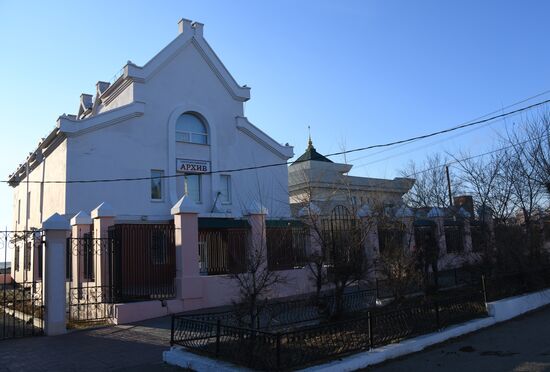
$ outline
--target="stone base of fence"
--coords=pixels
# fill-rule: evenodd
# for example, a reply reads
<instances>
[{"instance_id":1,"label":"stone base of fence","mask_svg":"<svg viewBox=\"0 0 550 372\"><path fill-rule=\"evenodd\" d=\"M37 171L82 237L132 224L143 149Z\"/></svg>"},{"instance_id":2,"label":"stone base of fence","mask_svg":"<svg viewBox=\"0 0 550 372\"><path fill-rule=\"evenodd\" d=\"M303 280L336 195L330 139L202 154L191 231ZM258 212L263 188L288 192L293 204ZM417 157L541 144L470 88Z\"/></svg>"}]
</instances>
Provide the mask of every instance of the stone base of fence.
<instances>
[{"instance_id":1,"label":"stone base of fence","mask_svg":"<svg viewBox=\"0 0 550 372\"><path fill-rule=\"evenodd\" d=\"M178 299L173 299L169 300L155 300L136 302L114 304L114 316L113 320L114 324L125 324L145 320L156 318L178 313L184 311L183 301Z\"/></svg>"}]
</instances>

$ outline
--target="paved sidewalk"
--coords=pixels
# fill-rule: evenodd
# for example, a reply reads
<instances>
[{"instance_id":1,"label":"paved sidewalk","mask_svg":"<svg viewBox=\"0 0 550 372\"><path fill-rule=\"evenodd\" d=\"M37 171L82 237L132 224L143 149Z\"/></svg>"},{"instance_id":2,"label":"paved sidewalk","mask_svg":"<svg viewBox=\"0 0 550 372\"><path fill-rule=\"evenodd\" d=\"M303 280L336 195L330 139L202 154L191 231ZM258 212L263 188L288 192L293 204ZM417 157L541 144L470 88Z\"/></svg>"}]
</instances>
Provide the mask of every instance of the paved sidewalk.
<instances>
[{"instance_id":1,"label":"paved sidewalk","mask_svg":"<svg viewBox=\"0 0 550 372\"><path fill-rule=\"evenodd\" d=\"M550 371L550 306L538 311L460 338L415 354L366 369L366 371L386 372L393 371L448 371L465 372L488 371Z\"/></svg>"},{"instance_id":2,"label":"paved sidewalk","mask_svg":"<svg viewBox=\"0 0 550 372\"><path fill-rule=\"evenodd\" d=\"M62 336L46 337L34 337L12 340L0 341L0 371L126 371L180 371L182 370L162 363L162 352L169 348L170 332L170 318L166 317L142 322L133 325L117 326L88 330L74 331Z\"/></svg>"}]
</instances>

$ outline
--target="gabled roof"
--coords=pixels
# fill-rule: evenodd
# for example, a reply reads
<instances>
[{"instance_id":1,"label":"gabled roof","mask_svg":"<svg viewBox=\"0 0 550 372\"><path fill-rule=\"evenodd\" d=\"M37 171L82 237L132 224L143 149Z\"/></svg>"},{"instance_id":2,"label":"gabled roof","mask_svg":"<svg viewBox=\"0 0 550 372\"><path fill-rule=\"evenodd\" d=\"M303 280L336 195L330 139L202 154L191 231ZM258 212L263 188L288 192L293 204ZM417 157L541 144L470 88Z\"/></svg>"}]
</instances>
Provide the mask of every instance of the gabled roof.
<instances>
[{"instance_id":1,"label":"gabled roof","mask_svg":"<svg viewBox=\"0 0 550 372\"><path fill-rule=\"evenodd\" d=\"M333 163L332 161L321 154L317 152L312 143L311 136L308 141L308 146L304 153L292 164L307 161L317 161Z\"/></svg>"}]
</instances>

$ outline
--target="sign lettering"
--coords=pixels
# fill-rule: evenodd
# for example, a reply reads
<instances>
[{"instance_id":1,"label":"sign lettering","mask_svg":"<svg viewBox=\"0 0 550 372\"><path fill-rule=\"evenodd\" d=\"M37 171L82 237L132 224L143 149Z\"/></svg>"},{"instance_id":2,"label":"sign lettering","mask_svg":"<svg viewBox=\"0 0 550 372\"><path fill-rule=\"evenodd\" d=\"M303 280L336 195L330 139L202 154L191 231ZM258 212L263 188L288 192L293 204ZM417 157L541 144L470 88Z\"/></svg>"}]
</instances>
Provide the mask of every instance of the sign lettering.
<instances>
[{"instance_id":1,"label":"sign lettering","mask_svg":"<svg viewBox=\"0 0 550 372\"><path fill-rule=\"evenodd\" d=\"M210 171L210 165L208 161L193 160L181 159L177 159L177 165L176 167L178 172L189 173L205 173Z\"/></svg>"}]
</instances>

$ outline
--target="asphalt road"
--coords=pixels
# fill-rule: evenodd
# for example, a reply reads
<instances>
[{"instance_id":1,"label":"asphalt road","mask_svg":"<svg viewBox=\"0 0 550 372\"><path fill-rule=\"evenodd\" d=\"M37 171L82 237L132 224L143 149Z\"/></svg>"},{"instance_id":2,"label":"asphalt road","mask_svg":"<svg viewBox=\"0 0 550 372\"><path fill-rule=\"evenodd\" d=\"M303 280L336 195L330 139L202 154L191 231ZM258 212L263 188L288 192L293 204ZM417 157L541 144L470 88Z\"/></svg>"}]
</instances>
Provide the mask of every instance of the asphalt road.
<instances>
[{"instance_id":1,"label":"asphalt road","mask_svg":"<svg viewBox=\"0 0 550 372\"><path fill-rule=\"evenodd\" d=\"M498 325L477 332L415 354L365 369L365 371L378 371L382 372L397 371L458 371L462 372L489 371L550 371L550 306L537 311Z\"/></svg>"}]
</instances>

